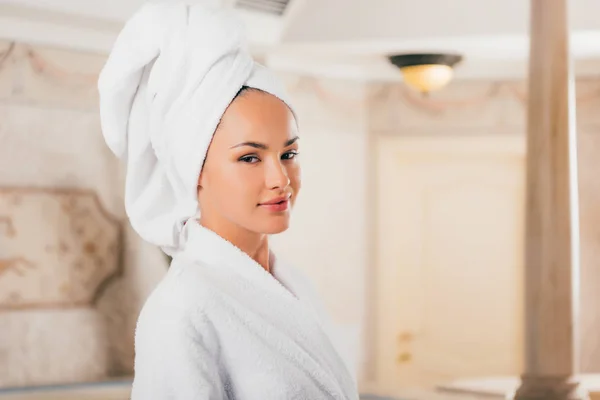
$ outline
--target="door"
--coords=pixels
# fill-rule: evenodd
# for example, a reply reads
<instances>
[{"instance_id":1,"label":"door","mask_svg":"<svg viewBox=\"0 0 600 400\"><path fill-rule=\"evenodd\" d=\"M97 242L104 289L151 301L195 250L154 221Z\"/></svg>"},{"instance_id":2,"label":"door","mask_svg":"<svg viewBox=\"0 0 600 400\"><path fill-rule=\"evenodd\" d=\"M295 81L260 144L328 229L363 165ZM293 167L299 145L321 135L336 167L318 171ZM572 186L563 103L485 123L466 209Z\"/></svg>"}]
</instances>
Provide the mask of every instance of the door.
<instances>
[{"instance_id":1,"label":"door","mask_svg":"<svg viewBox=\"0 0 600 400\"><path fill-rule=\"evenodd\" d=\"M377 379L386 387L429 387L459 378L521 373L523 341L523 274L525 146L524 138L514 136L476 138L414 138L382 137L378 143L378 195L377 330Z\"/></svg>"}]
</instances>

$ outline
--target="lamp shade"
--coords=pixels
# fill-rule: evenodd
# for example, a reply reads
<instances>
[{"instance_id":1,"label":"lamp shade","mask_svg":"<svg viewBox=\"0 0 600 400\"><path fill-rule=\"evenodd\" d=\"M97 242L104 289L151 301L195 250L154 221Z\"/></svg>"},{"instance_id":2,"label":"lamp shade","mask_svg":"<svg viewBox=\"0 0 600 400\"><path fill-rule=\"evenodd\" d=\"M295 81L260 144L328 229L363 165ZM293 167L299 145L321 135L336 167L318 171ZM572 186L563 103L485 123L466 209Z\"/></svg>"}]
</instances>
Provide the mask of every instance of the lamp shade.
<instances>
[{"instance_id":1,"label":"lamp shade","mask_svg":"<svg viewBox=\"0 0 600 400\"><path fill-rule=\"evenodd\" d=\"M440 89L448 84L451 80L453 76L453 67L462 60L462 56L454 54L401 54L389 56L389 61L394 65L399 68L403 76L404 80L408 85L421 92L426 93Z\"/></svg>"}]
</instances>

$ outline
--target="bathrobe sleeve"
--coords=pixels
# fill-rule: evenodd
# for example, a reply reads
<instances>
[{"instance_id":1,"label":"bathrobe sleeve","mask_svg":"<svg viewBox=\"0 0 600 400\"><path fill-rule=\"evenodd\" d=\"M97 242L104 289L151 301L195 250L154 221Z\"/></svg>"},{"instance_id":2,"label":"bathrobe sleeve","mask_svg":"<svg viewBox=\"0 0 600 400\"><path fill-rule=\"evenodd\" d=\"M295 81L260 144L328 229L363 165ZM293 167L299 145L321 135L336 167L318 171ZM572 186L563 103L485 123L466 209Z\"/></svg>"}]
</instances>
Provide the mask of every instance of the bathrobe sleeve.
<instances>
[{"instance_id":1,"label":"bathrobe sleeve","mask_svg":"<svg viewBox=\"0 0 600 400\"><path fill-rule=\"evenodd\" d=\"M153 312L154 315L141 315L136 332L136 340L135 374L131 400L164 400L169 399L180 400L222 400L227 398L216 355L218 345L215 338L211 336L209 326L186 322L186 316L178 317L178 312L168 315Z\"/></svg>"}]
</instances>

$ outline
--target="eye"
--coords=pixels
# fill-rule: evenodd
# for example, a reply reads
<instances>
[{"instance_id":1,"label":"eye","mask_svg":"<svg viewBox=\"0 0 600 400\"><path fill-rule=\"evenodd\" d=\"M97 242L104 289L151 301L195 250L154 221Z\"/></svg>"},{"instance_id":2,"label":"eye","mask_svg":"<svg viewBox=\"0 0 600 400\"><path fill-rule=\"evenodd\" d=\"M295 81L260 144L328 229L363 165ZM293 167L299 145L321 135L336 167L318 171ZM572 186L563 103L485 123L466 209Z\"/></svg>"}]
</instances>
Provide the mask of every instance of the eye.
<instances>
[{"instance_id":1,"label":"eye","mask_svg":"<svg viewBox=\"0 0 600 400\"><path fill-rule=\"evenodd\" d=\"M288 152L287 152L283 154L282 159L286 160L290 160L295 158L299 154L297 151L293 150Z\"/></svg>"},{"instance_id":2,"label":"eye","mask_svg":"<svg viewBox=\"0 0 600 400\"><path fill-rule=\"evenodd\" d=\"M260 161L259 158L253 155L249 155L239 158L239 161L247 163L253 164Z\"/></svg>"}]
</instances>

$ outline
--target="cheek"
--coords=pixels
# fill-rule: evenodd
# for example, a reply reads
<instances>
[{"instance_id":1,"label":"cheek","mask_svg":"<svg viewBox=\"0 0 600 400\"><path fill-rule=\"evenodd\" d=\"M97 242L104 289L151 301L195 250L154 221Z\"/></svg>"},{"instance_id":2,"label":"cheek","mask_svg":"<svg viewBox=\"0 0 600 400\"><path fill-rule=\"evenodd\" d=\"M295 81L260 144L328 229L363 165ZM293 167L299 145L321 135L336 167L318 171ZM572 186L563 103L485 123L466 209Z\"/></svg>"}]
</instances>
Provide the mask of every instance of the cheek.
<instances>
[{"instance_id":1,"label":"cheek","mask_svg":"<svg viewBox=\"0 0 600 400\"><path fill-rule=\"evenodd\" d=\"M288 176L290 180L290 185L292 188L295 194L297 194L301 187L301 170L300 165L296 163L292 165L292 166L288 168Z\"/></svg>"},{"instance_id":2,"label":"cheek","mask_svg":"<svg viewBox=\"0 0 600 400\"><path fill-rule=\"evenodd\" d=\"M239 205L248 204L253 205L259 201L257 196L261 193L262 187L259 169L248 166L241 165L232 165L231 167L221 169L218 182L219 189L222 205L232 206L235 209L244 209Z\"/></svg>"}]
</instances>

